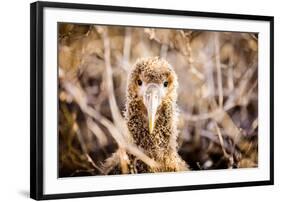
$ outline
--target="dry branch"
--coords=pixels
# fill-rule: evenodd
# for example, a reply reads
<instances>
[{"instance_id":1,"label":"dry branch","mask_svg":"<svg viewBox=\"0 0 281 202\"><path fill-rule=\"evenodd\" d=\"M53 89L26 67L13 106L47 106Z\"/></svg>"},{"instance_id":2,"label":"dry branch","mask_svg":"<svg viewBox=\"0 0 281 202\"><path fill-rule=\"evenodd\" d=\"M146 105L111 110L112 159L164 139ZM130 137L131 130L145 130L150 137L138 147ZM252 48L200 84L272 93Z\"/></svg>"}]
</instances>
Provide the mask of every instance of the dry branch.
<instances>
[{"instance_id":1,"label":"dry branch","mask_svg":"<svg viewBox=\"0 0 281 202\"><path fill-rule=\"evenodd\" d=\"M78 103L82 111L86 114L98 121L109 130L109 131L117 143L120 147L124 147L128 152L136 156L148 165L152 167L157 167L158 165L155 161L146 156L143 152L134 145L132 145L132 143L126 141L123 136L115 126L114 124L113 124L107 119L100 114L93 108L87 105L87 103L86 96L81 88L82 87L77 87L80 85L74 85L70 83L64 83L63 85L70 95L72 95L74 100Z\"/></svg>"}]
</instances>

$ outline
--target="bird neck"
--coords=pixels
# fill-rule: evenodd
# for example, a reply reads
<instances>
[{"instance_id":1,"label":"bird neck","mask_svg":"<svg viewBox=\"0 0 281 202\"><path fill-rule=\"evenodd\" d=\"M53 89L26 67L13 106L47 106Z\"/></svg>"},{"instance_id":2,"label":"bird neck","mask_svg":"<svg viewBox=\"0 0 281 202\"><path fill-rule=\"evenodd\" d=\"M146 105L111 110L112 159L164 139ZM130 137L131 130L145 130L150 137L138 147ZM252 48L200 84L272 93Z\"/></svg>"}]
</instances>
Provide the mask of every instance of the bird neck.
<instances>
[{"instance_id":1,"label":"bird neck","mask_svg":"<svg viewBox=\"0 0 281 202\"><path fill-rule=\"evenodd\" d=\"M134 140L135 144L142 148L146 153L148 155L153 158L157 158L162 155L164 155L172 149L176 149L177 130L176 126L177 122L176 106L175 103L170 100L163 101L158 108L155 122L155 126L153 132L149 134L147 115L145 109L141 100L134 100L127 103L127 113L126 115L128 128Z\"/></svg>"}]
</instances>

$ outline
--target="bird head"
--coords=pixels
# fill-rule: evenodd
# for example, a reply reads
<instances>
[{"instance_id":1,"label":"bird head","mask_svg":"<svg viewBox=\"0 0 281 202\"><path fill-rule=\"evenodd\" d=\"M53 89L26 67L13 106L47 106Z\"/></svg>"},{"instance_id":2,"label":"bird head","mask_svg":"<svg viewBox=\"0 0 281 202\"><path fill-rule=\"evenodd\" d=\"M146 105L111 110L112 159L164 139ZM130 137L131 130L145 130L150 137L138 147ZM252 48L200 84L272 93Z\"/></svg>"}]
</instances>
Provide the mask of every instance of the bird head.
<instances>
[{"instance_id":1,"label":"bird head","mask_svg":"<svg viewBox=\"0 0 281 202\"><path fill-rule=\"evenodd\" d=\"M149 58L139 59L131 69L129 77L128 86L127 92L130 99L136 99L142 103L142 109L147 117L149 133L153 133L153 130L155 126L155 121L157 116L157 112L161 105L165 102L175 102L177 94L176 95L177 83L177 77L171 65L165 60L157 57Z\"/></svg>"}]
</instances>

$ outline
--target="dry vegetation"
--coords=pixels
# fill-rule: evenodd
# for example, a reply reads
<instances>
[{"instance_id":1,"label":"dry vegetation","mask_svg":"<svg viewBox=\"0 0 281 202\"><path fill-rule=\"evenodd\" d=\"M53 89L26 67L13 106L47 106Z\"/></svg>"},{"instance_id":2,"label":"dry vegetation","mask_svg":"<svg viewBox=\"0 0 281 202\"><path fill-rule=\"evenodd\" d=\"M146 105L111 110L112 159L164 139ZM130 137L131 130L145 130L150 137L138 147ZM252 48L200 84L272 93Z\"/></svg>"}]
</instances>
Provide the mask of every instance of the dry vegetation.
<instances>
[{"instance_id":1,"label":"dry vegetation","mask_svg":"<svg viewBox=\"0 0 281 202\"><path fill-rule=\"evenodd\" d=\"M258 165L258 79L258 38L257 34L221 32L123 27L115 26L101 26L66 24L60 24L59 29L59 136L59 177L110 174L115 174L115 167L119 167L121 173L129 173L128 169L133 163L128 161L128 155L133 155L150 165L157 164L131 142L123 117L127 74L129 69L138 57L159 56L165 58L174 68L179 77L178 104L180 110L179 125L180 136L179 141L179 154L190 166L191 170L255 167Z\"/></svg>"}]
</instances>

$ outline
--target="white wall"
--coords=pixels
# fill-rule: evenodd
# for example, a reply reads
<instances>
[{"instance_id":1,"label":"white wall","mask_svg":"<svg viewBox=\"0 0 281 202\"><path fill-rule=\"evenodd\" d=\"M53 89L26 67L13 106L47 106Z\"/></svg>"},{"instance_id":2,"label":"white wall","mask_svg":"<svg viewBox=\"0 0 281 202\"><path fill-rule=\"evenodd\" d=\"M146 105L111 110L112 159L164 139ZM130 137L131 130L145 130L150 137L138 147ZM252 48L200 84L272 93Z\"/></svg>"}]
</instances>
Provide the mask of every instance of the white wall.
<instances>
[{"instance_id":1,"label":"white wall","mask_svg":"<svg viewBox=\"0 0 281 202\"><path fill-rule=\"evenodd\" d=\"M0 201L23 201L28 200L29 184L29 6L30 0L15 0L13 1L2 1L0 9L0 51L0 132ZM281 50L280 46L281 26L280 22L281 18L280 7L277 0L273 1L258 1L234 0L230 1L220 0L207 1L199 0L193 1L181 0L135 0L131 1L127 0L84 0L83 3L117 5L125 6L150 7L202 11L221 12L264 15L275 15L275 21L275 116L275 157L275 186L270 186L224 189L181 192L108 197L76 199L71 199L70 201L117 201L177 201L229 201L267 201L281 197L280 177L281 159L279 156L281 147L280 142L281 123L280 125L281 116L281 94L278 86L281 86L281 70L279 67L281 64L280 54Z\"/></svg>"}]
</instances>

